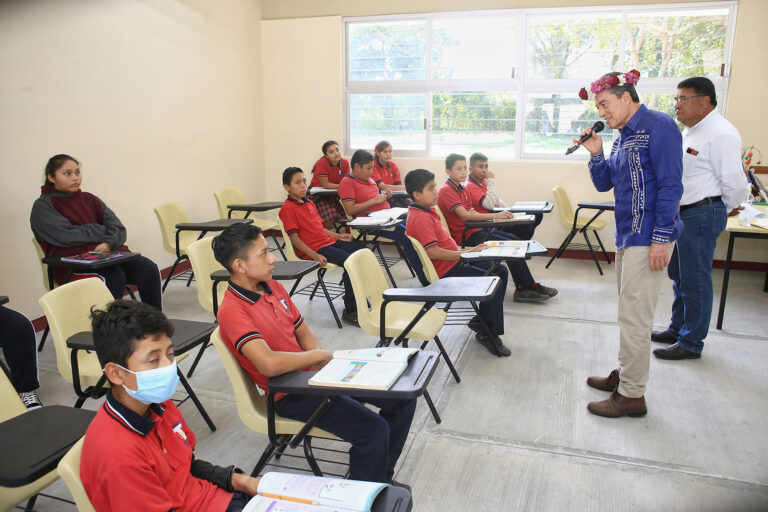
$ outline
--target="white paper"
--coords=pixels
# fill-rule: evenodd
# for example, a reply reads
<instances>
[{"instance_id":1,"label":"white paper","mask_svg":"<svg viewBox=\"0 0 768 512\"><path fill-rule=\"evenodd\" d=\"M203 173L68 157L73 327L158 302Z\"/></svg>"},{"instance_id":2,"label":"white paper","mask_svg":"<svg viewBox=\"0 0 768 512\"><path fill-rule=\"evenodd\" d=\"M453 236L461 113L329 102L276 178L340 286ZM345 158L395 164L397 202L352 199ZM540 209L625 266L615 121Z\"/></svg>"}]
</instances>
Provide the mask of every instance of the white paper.
<instances>
[{"instance_id":1,"label":"white paper","mask_svg":"<svg viewBox=\"0 0 768 512\"><path fill-rule=\"evenodd\" d=\"M333 359L357 359L373 361L403 362L407 362L411 355L419 351L416 348L388 347L379 347L375 348L356 349L346 350L336 350L333 354Z\"/></svg>"},{"instance_id":2,"label":"white paper","mask_svg":"<svg viewBox=\"0 0 768 512\"><path fill-rule=\"evenodd\" d=\"M766 214L760 210L751 205L745 204L741 205L745 208L740 211L739 215L749 219L762 219L766 218Z\"/></svg>"},{"instance_id":3,"label":"white paper","mask_svg":"<svg viewBox=\"0 0 768 512\"><path fill-rule=\"evenodd\" d=\"M407 213L408 209L400 207L391 208L375 211L368 214L369 217L384 217L392 219L396 219Z\"/></svg>"},{"instance_id":4,"label":"white paper","mask_svg":"<svg viewBox=\"0 0 768 512\"><path fill-rule=\"evenodd\" d=\"M373 501L378 494L387 484L372 482L359 481L275 472L269 472L262 476L257 492L281 496L287 496L308 501L315 503L315 505L304 505L300 503L285 501L278 502L284 509L271 508L270 512L280 510L302 512L306 510L318 511L339 510L365 511L370 510ZM244 512L267 510L259 508L250 509L246 508ZM255 498L249 502L248 507L254 502ZM275 499L265 498L270 502Z\"/></svg>"}]
</instances>

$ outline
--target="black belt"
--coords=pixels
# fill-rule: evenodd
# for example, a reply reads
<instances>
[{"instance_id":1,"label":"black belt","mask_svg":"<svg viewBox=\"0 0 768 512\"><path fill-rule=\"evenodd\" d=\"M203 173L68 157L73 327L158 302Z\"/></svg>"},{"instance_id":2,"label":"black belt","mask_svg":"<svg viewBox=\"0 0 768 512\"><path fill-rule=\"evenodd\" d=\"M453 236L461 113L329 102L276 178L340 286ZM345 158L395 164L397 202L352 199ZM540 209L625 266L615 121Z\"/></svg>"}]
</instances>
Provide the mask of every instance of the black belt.
<instances>
[{"instance_id":1,"label":"black belt","mask_svg":"<svg viewBox=\"0 0 768 512\"><path fill-rule=\"evenodd\" d=\"M680 211L682 211L695 207L699 206L718 202L722 202L722 196L711 196L713 197L708 197L696 202L686 205L680 207Z\"/></svg>"}]
</instances>

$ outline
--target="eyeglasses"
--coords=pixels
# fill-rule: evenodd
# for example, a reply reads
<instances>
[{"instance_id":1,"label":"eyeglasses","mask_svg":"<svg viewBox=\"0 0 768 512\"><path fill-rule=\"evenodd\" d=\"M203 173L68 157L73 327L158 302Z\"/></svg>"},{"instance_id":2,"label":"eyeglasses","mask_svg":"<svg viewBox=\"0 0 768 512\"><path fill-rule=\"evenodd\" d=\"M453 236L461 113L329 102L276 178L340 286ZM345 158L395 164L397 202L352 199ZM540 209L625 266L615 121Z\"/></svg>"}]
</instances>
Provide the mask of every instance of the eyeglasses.
<instances>
[{"instance_id":1,"label":"eyeglasses","mask_svg":"<svg viewBox=\"0 0 768 512\"><path fill-rule=\"evenodd\" d=\"M676 103L682 103L690 99L700 97L704 97L708 95L700 94L699 95L687 96L683 96L675 97L673 98Z\"/></svg>"}]
</instances>

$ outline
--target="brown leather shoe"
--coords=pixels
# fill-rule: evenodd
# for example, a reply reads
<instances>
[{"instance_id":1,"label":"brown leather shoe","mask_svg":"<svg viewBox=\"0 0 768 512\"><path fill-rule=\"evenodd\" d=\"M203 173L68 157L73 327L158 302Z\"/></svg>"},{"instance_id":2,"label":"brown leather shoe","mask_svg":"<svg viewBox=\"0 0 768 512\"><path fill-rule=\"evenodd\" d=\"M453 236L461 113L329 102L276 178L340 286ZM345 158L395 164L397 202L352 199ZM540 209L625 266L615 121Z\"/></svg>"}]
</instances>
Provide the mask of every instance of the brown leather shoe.
<instances>
[{"instance_id":1,"label":"brown leather shoe","mask_svg":"<svg viewBox=\"0 0 768 512\"><path fill-rule=\"evenodd\" d=\"M604 378L592 376L588 377L587 382L589 386L603 391L607 391L611 392L616 391L620 381L619 376L619 369L615 369L608 375L610 376Z\"/></svg>"},{"instance_id":2,"label":"brown leather shoe","mask_svg":"<svg viewBox=\"0 0 768 512\"><path fill-rule=\"evenodd\" d=\"M640 417L647 414L647 410L644 397L634 398L625 397L615 390L608 399L602 401L590 402L587 407L590 412L597 415L607 417L620 417L626 415L633 417Z\"/></svg>"}]
</instances>

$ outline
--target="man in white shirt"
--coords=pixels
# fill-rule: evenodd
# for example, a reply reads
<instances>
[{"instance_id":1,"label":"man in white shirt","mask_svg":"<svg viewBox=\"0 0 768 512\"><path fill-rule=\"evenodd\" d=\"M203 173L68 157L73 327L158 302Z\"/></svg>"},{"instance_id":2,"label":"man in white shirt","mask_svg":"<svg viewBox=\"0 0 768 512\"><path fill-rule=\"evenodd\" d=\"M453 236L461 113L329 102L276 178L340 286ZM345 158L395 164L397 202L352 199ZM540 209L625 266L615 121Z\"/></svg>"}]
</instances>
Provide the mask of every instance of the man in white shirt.
<instances>
[{"instance_id":1,"label":"man in white shirt","mask_svg":"<svg viewBox=\"0 0 768 512\"><path fill-rule=\"evenodd\" d=\"M673 344L668 347L654 349L653 354L660 359L700 359L704 345L703 341L708 332L713 302L712 265L717 237L725 228L728 216L737 214L739 204L745 199L746 178L741 165L741 137L736 128L715 110L717 103L714 85L708 78L694 77L678 83L675 107L677 120L686 126L683 136L683 195L680 201L680 216L684 223L684 230L676 245L667 271L673 282L674 298L671 321L667 330L650 334L652 341Z\"/></svg>"}]
</instances>

